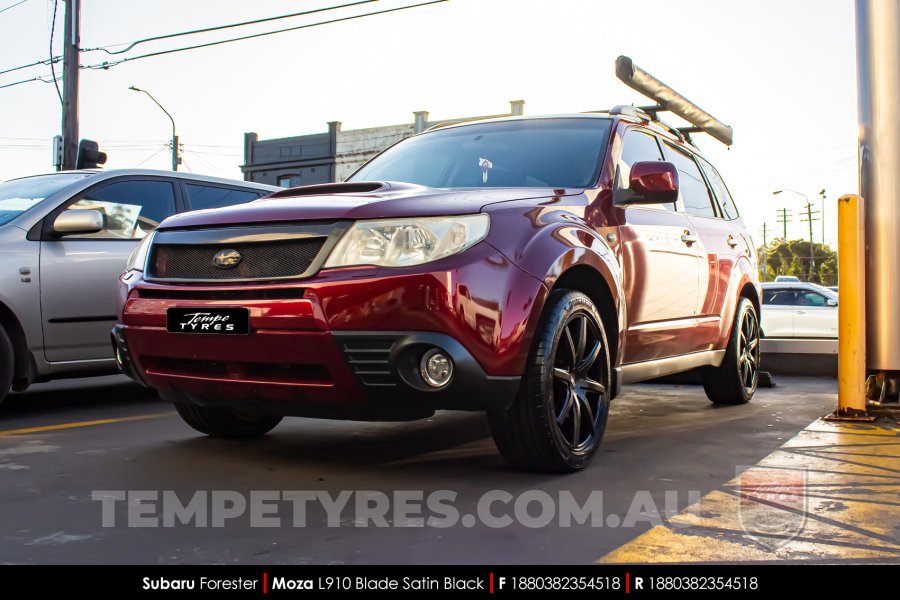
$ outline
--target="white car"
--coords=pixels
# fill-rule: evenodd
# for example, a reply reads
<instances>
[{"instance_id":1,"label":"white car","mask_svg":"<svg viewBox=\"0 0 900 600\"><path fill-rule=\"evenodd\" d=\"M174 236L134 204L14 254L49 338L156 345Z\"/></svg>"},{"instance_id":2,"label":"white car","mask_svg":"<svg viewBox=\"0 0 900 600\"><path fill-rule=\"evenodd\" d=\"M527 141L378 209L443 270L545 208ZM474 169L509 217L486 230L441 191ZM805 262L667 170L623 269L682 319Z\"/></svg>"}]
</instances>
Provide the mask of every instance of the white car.
<instances>
[{"instance_id":1,"label":"white car","mask_svg":"<svg viewBox=\"0 0 900 600\"><path fill-rule=\"evenodd\" d=\"M810 283L762 283L763 295L761 314L761 328L764 336L770 338L838 338L838 294L825 287Z\"/></svg>"}]
</instances>

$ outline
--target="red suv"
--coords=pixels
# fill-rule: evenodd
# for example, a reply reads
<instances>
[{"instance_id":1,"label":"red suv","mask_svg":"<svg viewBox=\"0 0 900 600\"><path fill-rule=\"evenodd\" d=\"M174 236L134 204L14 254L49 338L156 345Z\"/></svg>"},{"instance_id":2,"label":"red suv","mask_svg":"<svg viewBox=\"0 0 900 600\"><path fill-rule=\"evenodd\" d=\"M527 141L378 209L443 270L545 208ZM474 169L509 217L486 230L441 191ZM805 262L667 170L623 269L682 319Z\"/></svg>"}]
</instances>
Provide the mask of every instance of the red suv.
<instances>
[{"instance_id":1,"label":"red suv","mask_svg":"<svg viewBox=\"0 0 900 600\"><path fill-rule=\"evenodd\" d=\"M121 285L122 321L112 336L123 371L159 391L192 427L209 435L238 438L263 435L287 416L359 420L412 420L446 409L486 411L500 453L515 467L566 472L585 467L602 439L611 402L622 384L700 368L707 396L716 404L744 404L754 395L759 371L759 285L752 243L722 178L682 133L629 106L602 113L490 120L441 127L399 142L362 167L348 182L288 189L246 205L170 217L135 252Z\"/></svg>"}]
</instances>

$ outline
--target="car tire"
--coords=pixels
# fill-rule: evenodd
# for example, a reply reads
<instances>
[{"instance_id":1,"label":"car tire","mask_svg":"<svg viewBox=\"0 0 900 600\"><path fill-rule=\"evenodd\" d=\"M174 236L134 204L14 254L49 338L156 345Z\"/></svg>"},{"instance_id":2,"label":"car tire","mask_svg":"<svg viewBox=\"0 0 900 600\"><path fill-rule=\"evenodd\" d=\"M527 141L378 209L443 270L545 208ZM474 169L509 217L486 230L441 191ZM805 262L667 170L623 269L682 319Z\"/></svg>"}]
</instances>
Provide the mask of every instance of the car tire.
<instances>
[{"instance_id":1,"label":"car tire","mask_svg":"<svg viewBox=\"0 0 900 600\"><path fill-rule=\"evenodd\" d=\"M587 465L601 442L608 418L610 396L612 389L610 354L603 322L595 306L585 294L576 291L558 290L550 294L537 328L520 389L508 410L488 412L491 432L500 453L511 466L524 470L547 472L571 472L580 470Z\"/></svg>"},{"instance_id":2,"label":"car tire","mask_svg":"<svg viewBox=\"0 0 900 600\"><path fill-rule=\"evenodd\" d=\"M760 328L757 312L750 299L740 298L733 323L723 362L719 367L707 367L702 370L704 390L710 401L718 405L735 405L747 403L751 400L757 388L760 370Z\"/></svg>"},{"instance_id":3,"label":"car tire","mask_svg":"<svg viewBox=\"0 0 900 600\"><path fill-rule=\"evenodd\" d=\"M188 403L176 403L175 407L178 413L187 424L199 432L215 437L234 439L243 439L259 437L269 432L281 422L282 416L243 416L222 408L203 407Z\"/></svg>"},{"instance_id":4,"label":"car tire","mask_svg":"<svg viewBox=\"0 0 900 600\"><path fill-rule=\"evenodd\" d=\"M14 376L15 368L15 358L13 344L2 326L0 326L0 402L1 404L10 391Z\"/></svg>"}]
</instances>

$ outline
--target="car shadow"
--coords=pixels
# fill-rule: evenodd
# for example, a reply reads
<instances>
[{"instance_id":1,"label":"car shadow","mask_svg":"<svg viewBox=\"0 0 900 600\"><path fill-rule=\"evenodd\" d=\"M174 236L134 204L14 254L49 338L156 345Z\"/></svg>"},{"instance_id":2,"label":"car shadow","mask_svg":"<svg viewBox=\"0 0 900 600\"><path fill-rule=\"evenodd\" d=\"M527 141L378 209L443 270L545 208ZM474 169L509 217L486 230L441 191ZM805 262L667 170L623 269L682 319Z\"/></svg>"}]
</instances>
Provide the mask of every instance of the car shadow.
<instances>
[{"instance_id":1,"label":"car shadow","mask_svg":"<svg viewBox=\"0 0 900 600\"><path fill-rule=\"evenodd\" d=\"M478 464L490 468L505 468L491 439L485 416L481 413L447 412L421 421L377 423L288 418L272 432L262 439L245 441L225 440L206 437L193 437L172 443L168 448L180 455L213 456L251 462L271 470L289 468L345 467L356 470L361 466L394 469L429 470L439 464L443 467L455 465L469 469Z\"/></svg>"},{"instance_id":2,"label":"car shadow","mask_svg":"<svg viewBox=\"0 0 900 600\"><path fill-rule=\"evenodd\" d=\"M10 394L0 405L0 421L5 419L46 415L73 409L101 409L122 406L132 406L138 403L161 403L155 391L140 386L126 379L118 377L105 377L80 380L64 380L35 385L24 392Z\"/></svg>"}]
</instances>

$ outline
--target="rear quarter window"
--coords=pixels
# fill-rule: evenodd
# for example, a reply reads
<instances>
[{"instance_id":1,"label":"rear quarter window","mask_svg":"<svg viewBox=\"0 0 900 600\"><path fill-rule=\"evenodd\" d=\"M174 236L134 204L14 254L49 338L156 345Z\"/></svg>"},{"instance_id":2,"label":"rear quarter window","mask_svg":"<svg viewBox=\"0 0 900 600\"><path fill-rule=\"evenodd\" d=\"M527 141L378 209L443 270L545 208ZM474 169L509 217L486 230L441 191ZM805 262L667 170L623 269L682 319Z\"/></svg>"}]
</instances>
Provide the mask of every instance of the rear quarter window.
<instances>
[{"instance_id":1,"label":"rear quarter window","mask_svg":"<svg viewBox=\"0 0 900 600\"><path fill-rule=\"evenodd\" d=\"M720 174L711 164L704 159L698 157L698 161L708 179L718 201L723 217L728 220L733 220L739 218L739 213L732 197Z\"/></svg>"}]
</instances>

